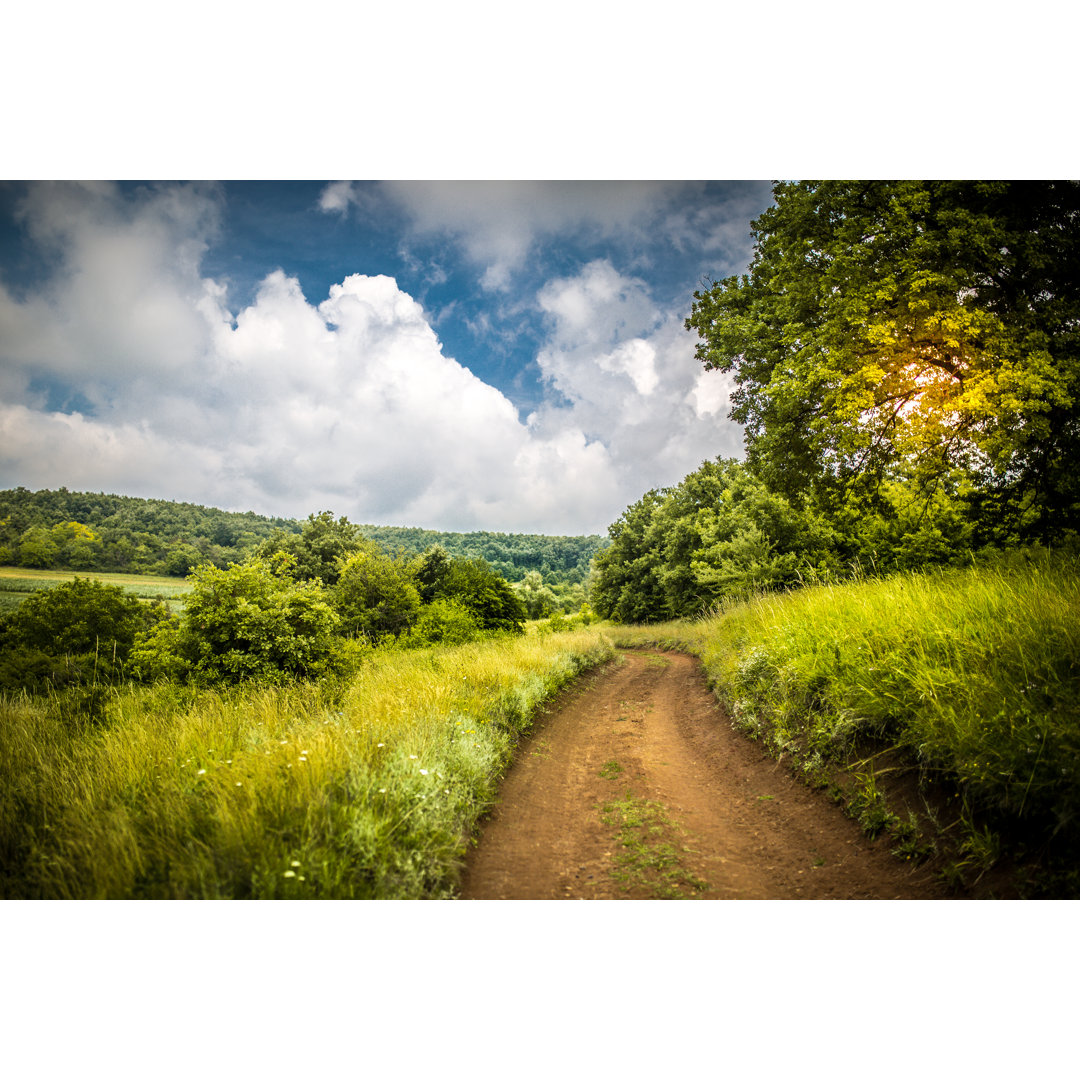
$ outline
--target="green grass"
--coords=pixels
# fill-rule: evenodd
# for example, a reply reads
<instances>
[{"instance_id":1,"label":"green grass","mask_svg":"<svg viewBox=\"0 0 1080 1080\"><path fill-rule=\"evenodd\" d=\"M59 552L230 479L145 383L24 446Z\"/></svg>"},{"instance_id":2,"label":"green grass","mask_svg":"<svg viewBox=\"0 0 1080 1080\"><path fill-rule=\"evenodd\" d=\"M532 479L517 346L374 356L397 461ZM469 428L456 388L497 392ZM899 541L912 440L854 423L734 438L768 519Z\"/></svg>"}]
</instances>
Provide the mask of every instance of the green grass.
<instances>
[{"instance_id":1,"label":"green grass","mask_svg":"<svg viewBox=\"0 0 1080 1080\"><path fill-rule=\"evenodd\" d=\"M0 612L14 610L25 598L31 594L77 578L86 578L112 585L118 585L137 597L150 600L159 599L169 604L174 610L178 608L182 599L192 588L185 579L153 575L47 570L38 570L16 567L0 567Z\"/></svg>"},{"instance_id":2,"label":"green grass","mask_svg":"<svg viewBox=\"0 0 1080 1080\"><path fill-rule=\"evenodd\" d=\"M916 574L762 596L701 621L614 630L615 644L665 644L689 649L702 657L710 680L737 727L795 765L808 779L831 786L870 832L891 831L905 858L937 850L952 881L971 884L995 864L1018 867L1017 884L1030 895L1080 895L1080 876L1071 868L1080 834L1080 567L1075 557L1042 554L962 571ZM916 812L892 807L886 790L905 777L918 783L925 804Z\"/></svg>"},{"instance_id":3,"label":"green grass","mask_svg":"<svg viewBox=\"0 0 1080 1080\"><path fill-rule=\"evenodd\" d=\"M574 633L501 639L453 648L379 652L348 684L300 684L289 688L200 691L168 684L111 691L97 723L66 710L62 699L0 698L0 895L9 898L408 898L452 896L468 837L491 800L517 740L540 703L581 671L611 656L611 644L596 629Z\"/></svg>"},{"instance_id":4,"label":"green grass","mask_svg":"<svg viewBox=\"0 0 1080 1080\"><path fill-rule=\"evenodd\" d=\"M609 801L601 807L602 821L616 830L616 844L620 847L611 876L615 882L631 890L646 890L656 899L680 899L707 888L707 883L687 871L681 864L681 856L687 850L680 842L682 829L669 818L662 804L639 798L627 790L621 799ZM613 779L619 774L608 767L618 763L610 762L600 774L606 779Z\"/></svg>"}]
</instances>

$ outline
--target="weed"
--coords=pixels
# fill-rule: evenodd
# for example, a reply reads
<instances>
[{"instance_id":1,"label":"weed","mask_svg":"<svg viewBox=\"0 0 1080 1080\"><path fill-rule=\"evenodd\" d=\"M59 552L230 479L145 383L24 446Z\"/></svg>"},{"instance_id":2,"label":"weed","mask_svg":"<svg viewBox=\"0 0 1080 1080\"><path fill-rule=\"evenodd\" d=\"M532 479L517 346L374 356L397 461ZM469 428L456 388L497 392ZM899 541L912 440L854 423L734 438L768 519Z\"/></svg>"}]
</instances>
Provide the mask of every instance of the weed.
<instances>
[{"instance_id":1,"label":"weed","mask_svg":"<svg viewBox=\"0 0 1080 1080\"><path fill-rule=\"evenodd\" d=\"M896 848L905 859L936 848L940 858L956 858L960 876L984 872L993 860L1039 858L1041 878L1059 889L1080 877L1066 872L1080 839L1080 563L1074 554L1031 551L1024 558L982 563L971 568L813 586L724 605L723 614L679 623L620 628L610 635L617 645L632 646L672 640L704 661L707 678L738 731L758 740L774 755L786 757L804 777L844 801L833 775L863 771L864 751L888 748L924 778L958 793L959 823L916 841L877 789L856 781L851 808L870 833L900 832Z\"/></svg>"},{"instance_id":2,"label":"weed","mask_svg":"<svg viewBox=\"0 0 1080 1080\"><path fill-rule=\"evenodd\" d=\"M604 779L614 779L624 771L622 766L616 761L612 760L605 763L599 771L600 777Z\"/></svg>"}]
</instances>

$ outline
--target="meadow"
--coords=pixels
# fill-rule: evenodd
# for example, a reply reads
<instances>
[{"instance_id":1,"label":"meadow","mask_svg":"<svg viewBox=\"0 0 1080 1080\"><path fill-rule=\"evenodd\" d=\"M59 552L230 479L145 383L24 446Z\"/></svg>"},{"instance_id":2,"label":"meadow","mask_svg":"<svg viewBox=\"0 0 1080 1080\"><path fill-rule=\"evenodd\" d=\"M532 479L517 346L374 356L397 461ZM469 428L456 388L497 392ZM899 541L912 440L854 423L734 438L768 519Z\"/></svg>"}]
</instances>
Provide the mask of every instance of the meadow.
<instances>
[{"instance_id":1,"label":"meadow","mask_svg":"<svg viewBox=\"0 0 1080 1080\"><path fill-rule=\"evenodd\" d=\"M80 710L73 694L0 696L0 895L9 898L436 898L453 896L466 847L541 703L620 647L654 645L696 653L733 725L846 807L871 835L881 834L899 858L927 860L951 883L976 895L1080 896L1074 853L1080 833L1080 568L1075 557L1030 552L982 566L817 585L718 607L702 618L646 626L530 624L529 632L449 647L373 649L354 674L269 687L252 684L206 688L167 682L106 688L95 711Z\"/></svg>"},{"instance_id":2,"label":"meadow","mask_svg":"<svg viewBox=\"0 0 1080 1080\"><path fill-rule=\"evenodd\" d=\"M432 898L452 896L466 844L478 818L490 804L513 747L541 704L580 672L610 657L611 644L596 631L511 636L457 647L377 651L353 678L299 683L283 688L198 689L170 684L115 689L98 721L65 709L64 699L22 695L0 699L0 894L7 898L336 898Z\"/></svg>"},{"instance_id":3,"label":"meadow","mask_svg":"<svg viewBox=\"0 0 1080 1080\"><path fill-rule=\"evenodd\" d=\"M28 596L35 592L78 578L90 579L117 586L142 599L164 601L174 610L179 610L181 600L192 588L186 580L166 576L86 571L39 570L21 567L0 567L0 612L13 610Z\"/></svg>"}]
</instances>

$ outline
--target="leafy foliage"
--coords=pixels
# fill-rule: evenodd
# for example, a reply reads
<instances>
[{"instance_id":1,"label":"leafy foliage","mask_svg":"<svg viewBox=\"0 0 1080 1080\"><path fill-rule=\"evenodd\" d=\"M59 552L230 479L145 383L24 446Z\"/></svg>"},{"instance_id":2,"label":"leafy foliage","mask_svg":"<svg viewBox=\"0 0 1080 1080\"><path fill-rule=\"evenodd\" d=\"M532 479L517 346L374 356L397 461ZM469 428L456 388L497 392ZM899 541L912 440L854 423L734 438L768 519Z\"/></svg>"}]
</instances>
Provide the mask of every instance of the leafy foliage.
<instances>
[{"instance_id":1,"label":"leafy foliage","mask_svg":"<svg viewBox=\"0 0 1080 1080\"><path fill-rule=\"evenodd\" d=\"M292 575L302 581L319 581L332 586L338 581L343 561L363 548L372 551L378 550L376 546L364 543L358 527L343 516L336 521L328 510L309 516L298 534L280 528L258 548L258 556L266 558L285 552L293 561Z\"/></svg>"},{"instance_id":2,"label":"leafy foliage","mask_svg":"<svg viewBox=\"0 0 1080 1080\"><path fill-rule=\"evenodd\" d=\"M30 595L14 612L0 619L0 648L4 654L0 667L0 686L7 688L37 688L92 681L107 682L121 675L137 636L166 617L163 605L148 606L119 587L85 579L77 579Z\"/></svg>"},{"instance_id":3,"label":"leafy foliage","mask_svg":"<svg viewBox=\"0 0 1080 1080\"><path fill-rule=\"evenodd\" d=\"M784 496L771 491L742 464L730 458L705 463L674 488L650 492L628 509L610 529L612 544L595 559L596 577L592 589L593 604L600 615L621 622L652 622L697 614L720 599L799 584L803 580L835 572L838 566L836 532L815 512L792 503Z\"/></svg>"},{"instance_id":4,"label":"leafy foliage","mask_svg":"<svg viewBox=\"0 0 1080 1080\"><path fill-rule=\"evenodd\" d=\"M467 560L452 560L449 568L436 591L435 597L454 600L473 613L482 629L509 631L522 634L527 613L524 604L506 581L481 559Z\"/></svg>"},{"instance_id":5,"label":"leafy foliage","mask_svg":"<svg viewBox=\"0 0 1080 1080\"><path fill-rule=\"evenodd\" d=\"M261 517L252 513L234 513L186 503L69 491L65 488L32 492L22 487L0 492L0 561L29 567L150 573L184 576L198 564L209 562L224 568L229 562L241 561L277 528L299 533L300 525L287 519Z\"/></svg>"},{"instance_id":6,"label":"leafy foliage","mask_svg":"<svg viewBox=\"0 0 1080 1080\"><path fill-rule=\"evenodd\" d=\"M1074 468L1080 445L1080 253L1080 183L913 182L784 182L775 186L775 203L752 224L758 246L749 274L720 281L696 294L687 327L701 336L697 354L707 368L735 373L732 417L746 425L749 464L772 488L794 499L809 490L828 513L890 512L887 482L902 482L923 513L944 495L959 502L983 540L1059 536L1080 526L1080 478Z\"/></svg>"},{"instance_id":7,"label":"leafy foliage","mask_svg":"<svg viewBox=\"0 0 1080 1080\"><path fill-rule=\"evenodd\" d=\"M374 642L390 637L396 637L409 629L420 615L421 599L411 568L404 560L388 557L376 549L356 552L341 562L336 583L330 591L331 603L341 620L342 628L352 634L361 634Z\"/></svg>"},{"instance_id":8,"label":"leafy foliage","mask_svg":"<svg viewBox=\"0 0 1080 1080\"><path fill-rule=\"evenodd\" d=\"M293 677L317 675L329 670L336 651L335 631L339 621L317 583L295 580L289 573L291 566L288 557L280 554L271 560L254 559L222 570L213 566L200 567L192 576L192 591L185 599L185 612L178 625L163 627L141 643L132 660L143 677L190 675L196 682L236 682L254 680L274 683Z\"/></svg>"}]
</instances>

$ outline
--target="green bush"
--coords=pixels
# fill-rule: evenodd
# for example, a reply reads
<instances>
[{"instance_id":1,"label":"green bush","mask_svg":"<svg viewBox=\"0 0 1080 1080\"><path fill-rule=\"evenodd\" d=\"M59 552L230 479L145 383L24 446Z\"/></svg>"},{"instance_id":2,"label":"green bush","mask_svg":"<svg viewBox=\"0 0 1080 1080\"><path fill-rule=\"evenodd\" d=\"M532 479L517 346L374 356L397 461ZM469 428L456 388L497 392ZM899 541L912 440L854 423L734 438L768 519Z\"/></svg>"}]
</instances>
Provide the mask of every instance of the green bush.
<instances>
[{"instance_id":1,"label":"green bush","mask_svg":"<svg viewBox=\"0 0 1080 1080\"><path fill-rule=\"evenodd\" d=\"M87 579L78 579L30 594L17 609L0 620L0 644L4 658L0 668L0 688L42 689L94 681L107 682L122 678L135 638L168 617L163 604L146 604L118 587Z\"/></svg>"},{"instance_id":2,"label":"green bush","mask_svg":"<svg viewBox=\"0 0 1080 1080\"><path fill-rule=\"evenodd\" d=\"M471 610L455 600L441 597L425 607L416 624L409 633L407 643L411 646L444 645L459 645L477 639L482 633L479 621Z\"/></svg>"},{"instance_id":3,"label":"green bush","mask_svg":"<svg viewBox=\"0 0 1080 1080\"><path fill-rule=\"evenodd\" d=\"M340 562L337 581L329 593L331 602L341 621L341 629L351 635L362 634L373 642L400 635L416 622L421 610L421 598L411 570L406 562L372 551L358 551Z\"/></svg>"},{"instance_id":4,"label":"green bush","mask_svg":"<svg viewBox=\"0 0 1080 1080\"><path fill-rule=\"evenodd\" d=\"M255 559L222 570L207 564L191 575L192 590L185 599L185 612L179 623L161 627L143 638L135 652L134 665L141 678L188 677L200 683L236 682L251 680L274 683L297 677L315 676L333 669L334 660L340 650L335 634L339 622L318 582L296 581L290 574L292 564L288 557L280 554L269 560Z\"/></svg>"}]
</instances>

